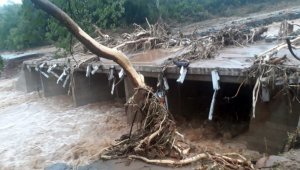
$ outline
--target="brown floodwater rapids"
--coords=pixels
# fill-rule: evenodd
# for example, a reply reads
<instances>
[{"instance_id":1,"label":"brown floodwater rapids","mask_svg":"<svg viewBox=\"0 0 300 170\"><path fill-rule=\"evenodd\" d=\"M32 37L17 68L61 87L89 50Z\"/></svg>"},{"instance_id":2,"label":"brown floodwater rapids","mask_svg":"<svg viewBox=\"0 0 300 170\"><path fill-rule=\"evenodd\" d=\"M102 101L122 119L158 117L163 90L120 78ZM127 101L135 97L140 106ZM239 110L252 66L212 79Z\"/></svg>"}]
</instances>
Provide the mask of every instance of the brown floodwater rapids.
<instances>
[{"instance_id":1,"label":"brown floodwater rapids","mask_svg":"<svg viewBox=\"0 0 300 170\"><path fill-rule=\"evenodd\" d=\"M42 169L51 164L58 162L62 162L73 165L87 164L98 159L98 154L101 149L108 146L128 130L125 116L123 106L119 104L111 102L102 102L74 108L70 96L60 96L48 98L41 98L37 92L29 93L28 94L14 90L13 86L15 79L0 80L0 81L0 169Z\"/></svg>"},{"instance_id":2,"label":"brown floodwater rapids","mask_svg":"<svg viewBox=\"0 0 300 170\"><path fill-rule=\"evenodd\" d=\"M101 150L113 143L122 135L129 132L130 127L127 123L123 104L112 101L101 102L79 107L74 107L70 96L60 96L45 98L37 92L27 93L16 91L14 87L16 79L0 79L0 170L17 170L42 169L56 163L64 163L74 167L91 164L99 159L99 154ZM248 158L254 159L261 156L257 152L248 150L244 142L233 139L227 140L224 135L220 137L217 129L198 120L187 122L183 118L177 117L178 121L179 130L198 151L210 151L222 153L235 152L243 154ZM126 166L120 164L116 165L124 169L137 169L150 165L141 164L141 162L136 162ZM165 169L155 166L151 166L149 166L155 169ZM116 169L115 164L111 169Z\"/></svg>"}]
</instances>

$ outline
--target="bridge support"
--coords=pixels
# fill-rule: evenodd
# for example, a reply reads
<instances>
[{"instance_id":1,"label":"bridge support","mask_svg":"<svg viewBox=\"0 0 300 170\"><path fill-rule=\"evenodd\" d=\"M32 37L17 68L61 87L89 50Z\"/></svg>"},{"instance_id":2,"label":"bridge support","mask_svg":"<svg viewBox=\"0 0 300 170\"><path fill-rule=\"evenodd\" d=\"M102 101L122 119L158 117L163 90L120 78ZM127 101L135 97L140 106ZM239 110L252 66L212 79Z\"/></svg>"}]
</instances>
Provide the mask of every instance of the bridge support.
<instances>
[{"instance_id":1,"label":"bridge support","mask_svg":"<svg viewBox=\"0 0 300 170\"><path fill-rule=\"evenodd\" d=\"M76 71L78 72L74 72L73 79L73 84L72 91L73 99L75 106L80 106L95 102L114 99L112 98L114 97L110 94L111 90L108 83L107 76L104 74L96 74L89 77L86 77L86 76L85 72Z\"/></svg>"},{"instance_id":2,"label":"bridge support","mask_svg":"<svg viewBox=\"0 0 300 170\"><path fill-rule=\"evenodd\" d=\"M38 91L38 90L42 89L42 87L40 77L40 73L35 71L33 68L29 67L28 68L24 66L23 66L19 77L16 83L16 88L21 91L28 92Z\"/></svg>"},{"instance_id":3,"label":"bridge support","mask_svg":"<svg viewBox=\"0 0 300 170\"><path fill-rule=\"evenodd\" d=\"M68 87L64 88L63 89L62 84L57 84L57 78L52 76L49 76L49 78L46 78L44 75L40 74L40 76L42 87L44 97L50 97L59 95L63 95L67 94L68 90ZM54 71L57 73L59 73L59 76L62 72L63 71L56 70ZM44 72L46 72L45 70Z\"/></svg>"}]
</instances>

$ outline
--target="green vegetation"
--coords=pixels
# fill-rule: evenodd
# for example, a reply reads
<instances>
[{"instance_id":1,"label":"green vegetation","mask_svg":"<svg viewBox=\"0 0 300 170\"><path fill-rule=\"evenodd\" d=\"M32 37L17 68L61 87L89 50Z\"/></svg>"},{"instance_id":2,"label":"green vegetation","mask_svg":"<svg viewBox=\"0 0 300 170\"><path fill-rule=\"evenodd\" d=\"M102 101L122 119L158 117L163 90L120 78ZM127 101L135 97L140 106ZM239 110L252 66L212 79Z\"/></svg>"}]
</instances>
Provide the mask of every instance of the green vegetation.
<instances>
[{"instance_id":1,"label":"green vegetation","mask_svg":"<svg viewBox=\"0 0 300 170\"><path fill-rule=\"evenodd\" d=\"M47 19L47 15L39 11L36 11L28 0L24 0L22 5L10 5L1 7L0 12L1 10L0 23L0 50L7 49L21 49L36 46L42 45L46 43L45 38Z\"/></svg>"},{"instance_id":2,"label":"green vegetation","mask_svg":"<svg viewBox=\"0 0 300 170\"><path fill-rule=\"evenodd\" d=\"M137 23L141 24L145 22L146 16L150 21L154 22L160 17L166 20L184 21L188 20L193 21L200 21L215 16L222 16L231 15L236 13L234 9L238 7L243 7L250 4L275 3L284 0L50 0L66 12L86 31L90 34L94 35L94 29L93 25L105 29L131 25L133 23ZM23 0L23 5L9 5L0 7L0 50L22 49L39 46L47 44L54 44L60 47L67 49L73 41L71 34L54 19L50 17L40 10L36 10L30 0ZM285 0L289 2L294 0ZM255 12L257 9L253 9Z\"/></svg>"},{"instance_id":3,"label":"green vegetation","mask_svg":"<svg viewBox=\"0 0 300 170\"><path fill-rule=\"evenodd\" d=\"M94 30L93 25L103 28L111 28L119 25L118 22L124 12L124 0L83 0L53 0L55 4L59 6L63 10L69 14L82 28L90 34L93 34ZM46 39L60 47L64 48L68 48L72 39L70 33L63 27L61 27L59 23L54 18L49 18L47 27L48 31L46 34Z\"/></svg>"},{"instance_id":4,"label":"green vegetation","mask_svg":"<svg viewBox=\"0 0 300 170\"><path fill-rule=\"evenodd\" d=\"M11 47L10 45L11 43L12 36L10 36L10 32L17 27L19 20L18 13L20 10L20 6L16 5L8 5L10 6L5 6L0 8L0 40L1 38L0 45L1 49L7 49Z\"/></svg>"}]
</instances>

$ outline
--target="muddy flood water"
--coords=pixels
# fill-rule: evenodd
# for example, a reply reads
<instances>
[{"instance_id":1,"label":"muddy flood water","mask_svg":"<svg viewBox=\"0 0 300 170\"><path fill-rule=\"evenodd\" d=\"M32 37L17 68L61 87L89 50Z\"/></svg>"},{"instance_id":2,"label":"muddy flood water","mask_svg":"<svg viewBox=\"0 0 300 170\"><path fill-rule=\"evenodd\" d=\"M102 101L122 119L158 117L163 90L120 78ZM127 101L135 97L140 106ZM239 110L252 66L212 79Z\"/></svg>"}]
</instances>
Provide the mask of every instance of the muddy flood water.
<instances>
[{"instance_id":1,"label":"muddy flood water","mask_svg":"<svg viewBox=\"0 0 300 170\"><path fill-rule=\"evenodd\" d=\"M59 96L48 98L41 97L42 95L37 92L29 93L20 92L15 90L14 86L16 79L6 79L0 81L0 169L10 170L19 169L42 169L56 163L63 163L74 166L86 165L94 162L98 160L99 152L104 148L115 142L114 140L118 138L123 134L128 133L129 127L126 123L126 117L124 111L123 104L110 101L91 104L84 106L75 108L72 103L71 96ZM248 157L259 156L258 152L248 151L244 143L240 141L233 140L225 143L223 138L218 137L213 134L214 129L210 129L196 122L191 122L179 127L179 130L194 144L198 147L204 150L212 150L218 152L236 152L241 153ZM135 168L126 167L130 170Z\"/></svg>"},{"instance_id":2,"label":"muddy flood water","mask_svg":"<svg viewBox=\"0 0 300 170\"><path fill-rule=\"evenodd\" d=\"M63 162L74 165L86 164L97 159L97 154L101 149L110 145L113 141L128 130L125 119L124 110L121 105L115 103L109 102L96 103L81 107L75 108L72 103L71 98L67 96L60 96L49 98L41 98L37 92L27 94L13 90L15 79L0 80L0 169L42 169L46 166L58 162Z\"/></svg>"}]
</instances>

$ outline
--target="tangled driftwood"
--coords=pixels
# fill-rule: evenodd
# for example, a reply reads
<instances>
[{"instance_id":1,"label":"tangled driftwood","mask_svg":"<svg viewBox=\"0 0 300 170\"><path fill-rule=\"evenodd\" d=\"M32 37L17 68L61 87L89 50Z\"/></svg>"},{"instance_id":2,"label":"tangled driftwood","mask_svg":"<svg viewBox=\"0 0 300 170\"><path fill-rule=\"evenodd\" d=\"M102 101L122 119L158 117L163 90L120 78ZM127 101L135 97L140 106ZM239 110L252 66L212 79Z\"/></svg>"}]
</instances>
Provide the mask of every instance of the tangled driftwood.
<instances>
[{"instance_id":1,"label":"tangled driftwood","mask_svg":"<svg viewBox=\"0 0 300 170\"><path fill-rule=\"evenodd\" d=\"M172 116L160 102L153 92L149 89L139 88L141 89L136 89L136 91L132 98L129 100L126 106L126 111L129 112L134 113L136 118L136 114L141 114L143 118L141 124L141 128L131 134L126 135L121 138L122 142L118 145L112 147L103 153L102 157L110 157L114 158L118 157L127 156L133 154L145 156L149 158L162 158L166 156L172 149L176 145L175 140L176 136L176 128L174 120ZM132 125L134 124L135 118L132 123Z\"/></svg>"},{"instance_id":2,"label":"tangled driftwood","mask_svg":"<svg viewBox=\"0 0 300 170\"><path fill-rule=\"evenodd\" d=\"M140 25L134 23L134 31L131 33L124 33L119 37L115 37L109 36L105 34L96 26L94 26L97 34L100 36L95 39L100 43L112 48L119 50L126 53L132 53L141 51L145 51L158 48L163 48L184 47L186 52L181 55L170 60L166 60L163 65L169 65L173 64L173 60L182 60L193 61L201 59L208 59L213 58L217 55L219 50L227 46L243 46L261 39L263 33L265 33L268 29L265 27L254 29L247 28L243 26L236 26L226 27L220 30L215 32L211 32L207 35L195 35L191 37L185 36L179 31L179 35L172 35L170 32L169 26L160 20L156 23L151 25L146 18L147 28L144 28ZM85 49L77 44L74 47L76 52L76 48Z\"/></svg>"},{"instance_id":3,"label":"tangled driftwood","mask_svg":"<svg viewBox=\"0 0 300 170\"><path fill-rule=\"evenodd\" d=\"M193 61L201 59L207 59L214 58L218 54L219 50L225 47L230 46L244 46L248 44L262 39L262 35L269 29L265 27L255 29L251 29L242 27L242 26L238 27L232 26L234 27L226 27L216 32L211 32L209 35L201 36L191 39L181 38L174 40L176 42L186 42L182 44L187 46L188 50L183 54L177 57L172 58L172 60L166 60L163 65L166 66L173 64L174 61L181 60Z\"/></svg>"},{"instance_id":4,"label":"tangled driftwood","mask_svg":"<svg viewBox=\"0 0 300 170\"><path fill-rule=\"evenodd\" d=\"M105 149L99 156L103 159L110 159L123 158L138 159L149 163L170 166L181 166L201 161L221 167L224 167L232 169L254 169L252 163L242 156L235 153L222 155L214 153L206 152L198 154L196 153L190 153L190 146L185 141L183 136L177 131L174 120L172 116L156 96L150 89L138 88L127 104L127 111L132 111L136 114L141 113L143 118L141 122L141 127L133 133L131 133L124 135L119 139L117 144ZM141 102L135 102L137 101L143 101ZM133 124L135 120L131 123Z\"/></svg>"},{"instance_id":5,"label":"tangled driftwood","mask_svg":"<svg viewBox=\"0 0 300 170\"><path fill-rule=\"evenodd\" d=\"M291 45L294 45L300 42L300 37L296 37L295 39L280 44L256 56L254 63L249 70L248 78L255 79L255 85L253 89L252 99L253 117L255 117L256 104L258 100L261 90L261 85L272 87L270 88L275 89L275 85L279 83L282 87L279 93L285 92L284 93L288 97L290 112L292 112L292 101L295 100L300 103L300 101L298 98L298 90L299 86L289 82L293 79L297 85L298 83L298 79L300 71L296 66L285 66L284 63L287 59L286 55L281 57L277 57L277 53L281 50L288 47L293 48L295 47Z\"/></svg>"},{"instance_id":6,"label":"tangled driftwood","mask_svg":"<svg viewBox=\"0 0 300 170\"><path fill-rule=\"evenodd\" d=\"M269 29L265 27L264 27L256 29L251 30L251 29L240 26L241 27L226 27L213 35L212 36L213 38L215 43L220 45L223 47L231 45L239 46L243 46L258 40L261 39L261 35Z\"/></svg>"},{"instance_id":7,"label":"tangled driftwood","mask_svg":"<svg viewBox=\"0 0 300 170\"><path fill-rule=\"evenodd\" d=\"M167 25L163 22L159 21L153 25L150 24L146 18L148 25L147 29L142 27L142 26L137 24L133 24L135 30L131 33L124 33L120 36L115 36L115 37L104 34L102 30L95 25L93 25L95 32L95 33L99 36L94 39L104 45L108 47L116 49L126 53L133 53L133 52L149 50L155 48L162 48L166 41L167 41L169 33L169 29ZM81 44L80 43L76 43L73 47L73 51L77 53L82 52L80 51L85 51L85 47Z\"/></svg>"}]
</instances>

